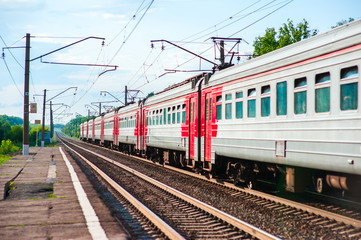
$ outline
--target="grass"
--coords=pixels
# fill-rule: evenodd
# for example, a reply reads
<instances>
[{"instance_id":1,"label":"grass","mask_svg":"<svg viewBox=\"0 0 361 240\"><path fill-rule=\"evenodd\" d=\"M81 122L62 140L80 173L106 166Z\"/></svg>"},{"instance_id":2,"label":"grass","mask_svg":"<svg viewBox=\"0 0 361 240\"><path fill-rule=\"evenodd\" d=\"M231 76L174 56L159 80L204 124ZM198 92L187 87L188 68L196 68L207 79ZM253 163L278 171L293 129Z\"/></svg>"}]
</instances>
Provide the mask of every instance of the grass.
<instances>
[{"instance_id":1,"label":"grass","mask_svg":"<svg viewBox=\"0 0 361 240\"><path fill-rule=\"evenodd\" d=\"M6 155L0 155L0 165L1 165L11 158L10 156Z\"/></svg>"},{"instance_id":2,"label":"grass","mask_svg":"<svg viewBox=\"0 0 361 240\"><path fill-rule=\"evenodd\" d=\"M15 182L13 181L9 183L8 187L7 191L8 189L8 192L14 189L15 188L14 184L15 186Z\"/></svg>"},{"instance_id":3,"label":"grass","mask_svg":"<svg viewBox=\"0 0 361 240\"><path fill-rule=\"evenodd\" d=\"M48 195L47 198L48 199L56 198L58 197L53 195L55 194L52 193Z\"/></svg>"}]
</instances>

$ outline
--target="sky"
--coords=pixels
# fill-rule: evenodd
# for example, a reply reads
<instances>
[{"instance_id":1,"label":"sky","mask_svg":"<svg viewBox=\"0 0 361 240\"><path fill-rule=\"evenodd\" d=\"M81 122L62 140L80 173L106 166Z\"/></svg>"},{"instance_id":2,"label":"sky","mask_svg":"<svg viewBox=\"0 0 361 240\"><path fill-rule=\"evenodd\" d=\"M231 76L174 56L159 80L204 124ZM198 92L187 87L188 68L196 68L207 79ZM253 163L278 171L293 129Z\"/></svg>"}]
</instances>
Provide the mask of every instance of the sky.
<instances>
[{"instance_id":1,"label":"sky","mask_svg":"<svg viewBox=\"0 0 361 240\"><path fill-rule=\"evenodd\" d=\"M252 54L254 38L264 35L266 28L278 28L289 19L296 24L305 19L311 29L318 29L319 33L328 31L339 21L350 18L361 19L361 1L357 0L230 0L88 0L0 0L0 47L2 51L0 62L0 115L23 117L24 91L25 37L28 32L31 36L30 43L30 60L89 37L93 37L30 62L30 86L29 101L37 104L37 113L29 114L30 123L41 119L43 102L44 89L46 89L46 124L49 124L49 103L51 98L55 123L65 124L77 115L87 116L99 110L99 101L102 105L102 112L114 107L123 105L125 85L136 99L145 97L149 92L156 92L199 73L194 70L211 70L211 64L165 42L154 42L151 48L151 40L167 40L214 62L218 61L219 54L215 49L211 37L222 37L243 38L236 49L241 55ZM233 64L241 64L248 58L243 56L238 60L234 58ZM226 43L226 49L233 47L232 43ZM80 64L109 66L84 66Z\"/></svg>"}]
</instances>

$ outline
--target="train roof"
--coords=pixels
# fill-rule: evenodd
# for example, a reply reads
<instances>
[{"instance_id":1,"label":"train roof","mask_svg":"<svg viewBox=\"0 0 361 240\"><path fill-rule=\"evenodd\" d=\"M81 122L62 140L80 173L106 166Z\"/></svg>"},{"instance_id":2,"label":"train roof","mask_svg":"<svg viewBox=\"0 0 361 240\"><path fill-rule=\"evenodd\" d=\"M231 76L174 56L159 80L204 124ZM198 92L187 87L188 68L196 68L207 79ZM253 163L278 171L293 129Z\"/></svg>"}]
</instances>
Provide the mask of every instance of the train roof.
<instances>
[{"instance_id":1,"label":"train roof","mask_svg":"<svg viewBox=\"0 0 361 240\"><path fill-rule=\"evenodd\" d=\"M284 47L245 62L214 73L208 82L210 86L240 78L264 72L275 69L328 53L348 47L356 45L361 43L361 19L356 21L346 24L326 32L317 35L293 44Z\"/></svg>"}]
</instances>

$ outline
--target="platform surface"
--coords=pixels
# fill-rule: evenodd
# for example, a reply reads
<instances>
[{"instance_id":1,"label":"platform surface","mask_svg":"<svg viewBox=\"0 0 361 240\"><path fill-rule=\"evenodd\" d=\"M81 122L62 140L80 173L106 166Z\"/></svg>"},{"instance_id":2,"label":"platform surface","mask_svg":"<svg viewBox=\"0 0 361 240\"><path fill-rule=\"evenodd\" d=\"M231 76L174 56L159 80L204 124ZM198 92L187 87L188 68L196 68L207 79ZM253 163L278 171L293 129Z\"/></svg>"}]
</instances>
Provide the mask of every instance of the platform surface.
<instances>
[{"instance_id":1,"label":"platform surface","mask_svg":"<svg viewBox=\"0 0 361 240\"><path fill-rule=\"evenodd\" d=\"M15 156L0 166L0 239L92 239L97 238L92 229L92 225L96 225L92 218L87 220L80 204L80 198L86 198L94 210L100 224L107 238L102 239L127 239L126 233L112 216L109 210L98 196L96 192L84 174L76 163L67 154L67 158L73 168L78 180L87 195L78 197L73 183L74 179L71 177L68 166L60 151L59 147L31 147L27 156L19 155ZM91 211L86 210L86 216Z\"/></svg>"}]
</instances>

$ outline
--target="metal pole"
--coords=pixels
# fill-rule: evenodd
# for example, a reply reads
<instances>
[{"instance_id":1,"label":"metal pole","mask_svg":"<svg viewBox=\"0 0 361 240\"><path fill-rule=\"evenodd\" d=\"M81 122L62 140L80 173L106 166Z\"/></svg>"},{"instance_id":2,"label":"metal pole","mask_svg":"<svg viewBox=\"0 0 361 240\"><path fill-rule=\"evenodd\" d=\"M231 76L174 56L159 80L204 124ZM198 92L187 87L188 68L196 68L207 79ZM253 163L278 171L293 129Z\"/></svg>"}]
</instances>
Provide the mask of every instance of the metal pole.
<instances>
[{"instance_id":1,"label":"metal pole","mask_svg":"<svg viewBox=\"0 0 361 240\"><path fill-rule=\"evenodd\" d=\"M221 65L224 65L225 61L224 50L224 42L222 39L220 42L220 59Z\"/></svg>"},{"instance_id":2,"label":"metal pole","mask_svg":"<svg viewBox=\"0 0 361 240\"><path fill-rule=\"evenodd\" d=\"M52 101L50 101L50 143L54 142L53 141L53 118L52 105Z\"/></svg>"},{"instance_id":3,"label":"metal pole","mask_svg":"<svg viewBox=\"0 0 361 240\"><path fill-rule=\"evenodd\" d=\"M42 136L41 147L44 147L45 131L45 119L46 103L46 89L44 89L44 93L43 108L42 124Z\"/></svg>"},{"instance_id":4,"label":"metal pole","mask_svg":"<svg viewBox=\"0 0 361 240\"><path fill-rule=\"evenodd\" d=\"M36 147L38 147L38 125L37 123L37 128L36 141Z\"/></svg>"},{"instance_id":5,"label":"metal pole","mask_svg":"<svg viewBox=\"0 0 361 240\"><path fill-rule=\"evenodd\" d=\"M99 117L101 114L101 102L99 102Z\"/></svg>"},{"instance_id":6,"label":"metal pole","mask_svg":"<svg viewBox=\"0 0 361 240\"><path fill-rule=\"evenodd\" d=\"M127 86L125 86L125 104L123 105L127 106L127 95L128 91L127 90Z\"/></svg>"},{"instance_id":7,"label":"metal pole","mask_svg":"<svg viewBox=\"0 0 361 240\"><path fill-rule=\"evenodd\" d=\"M26 43L25 64L24 85L24 104L23 123L23 155L29 155L29 79L30 59L30 35L28 32L26 35Z\"/></svg>"}]
</instances>

